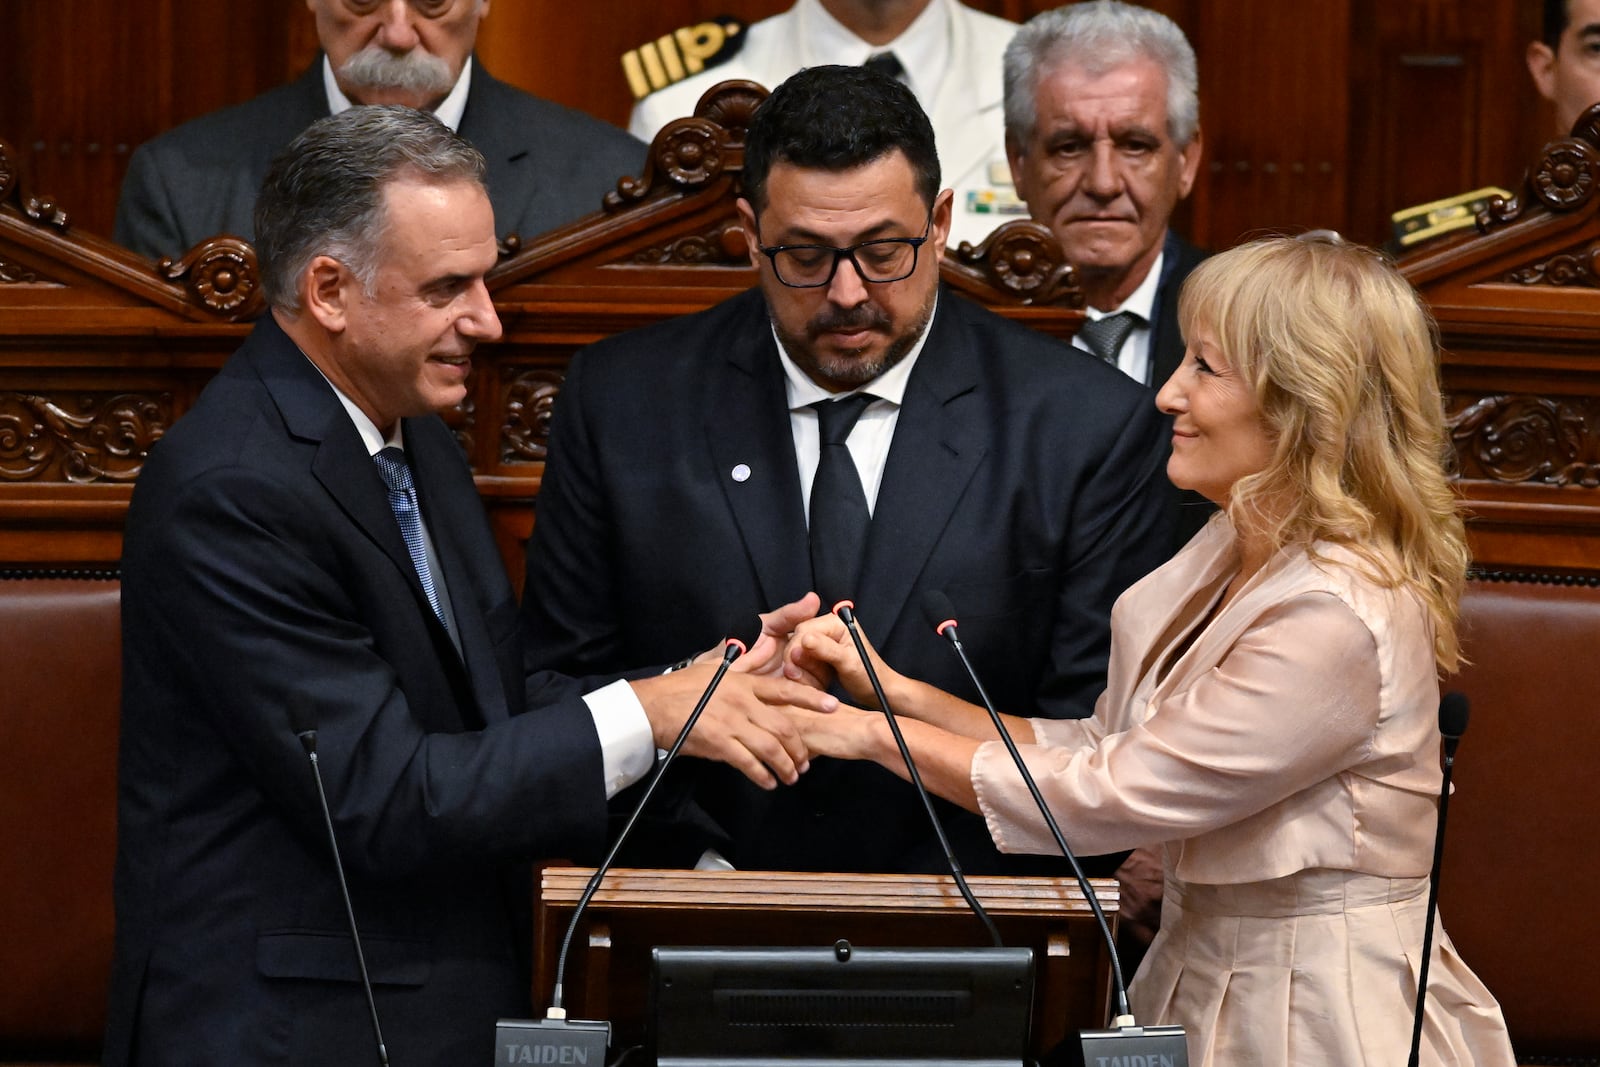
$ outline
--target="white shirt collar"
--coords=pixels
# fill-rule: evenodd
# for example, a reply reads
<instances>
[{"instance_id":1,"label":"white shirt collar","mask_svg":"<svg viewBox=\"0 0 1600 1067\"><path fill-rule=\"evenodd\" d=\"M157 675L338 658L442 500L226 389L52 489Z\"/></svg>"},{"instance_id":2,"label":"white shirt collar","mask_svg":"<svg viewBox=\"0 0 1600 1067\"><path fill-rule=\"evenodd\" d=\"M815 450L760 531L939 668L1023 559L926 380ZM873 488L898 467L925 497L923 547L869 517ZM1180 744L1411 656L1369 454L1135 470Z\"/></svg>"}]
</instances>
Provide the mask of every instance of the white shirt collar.
<instances>
[{"instance_id":1,"label":"white shirt collar","mask_svg":"<svg viewBox=\"0 0 1600 1067\"><path fill-rule=\"evenodd\" d=\"M924 109L931 113L934 93L943 82L951 51L952 14L947 0L933 0L899 37L881 46L872 45L858 37L823 8L819 0L799 0L796 6L800 37L807 52L805 67L822 64L859 65L872 55L892 50L906 72L905 80Z\"/></svg>"},{"instance_id":2,"label":"white shirt collar","mask_svg":"<svg viewBox=\"0 0 1600 1067\"><path fill-rule=\"evenodd\" d=\"M815 382L792 360L774 330L774 338L785 374L786 395L790 411L803 409L818 401L852 395L865 390L897 407L902 405L910 374L928 338L937 311L937 305L923 331L905 357L877 378L855 389L839 394L831 393Z\"/></svg>"},{"instance_id":3,"label":"white shirt collar","mask_svg":"<svg viewBox=\"0 0 1600 1067\"><path fill-rule=\"evenodd\" d=\"M1152 322L1154 306L1164 261L1164 249L1152 264L1144 279L1129 297L1118 307L1106 312L1102 312L1090 306L1085 308L1087 316L1090 320L1097 320L1107 315L1122 311L1130 311L1140 316L1147 328Z\"/></svg>"},{"instance_id":4,"label":"white shirt collar","mask_svg":"<svg viewBox=\"0 0 1600 1067\"><path fill-rule=\"evenodd\" d=\"M387 439L361 408L329 379L320 366L302 351L302 355L328 384L354 424L370 456L375 455L385 447L404 447L401 420L397 420L393 433Z\"/></svg>"},{"instance_id":5,"label":"white shirt collar","mask_svg":"<svg viewBox=\"0 0 1600 1067\"><path fill-rule=\"evenodd\" d=\"M469 55L453 88L432 113L453 130L458 132L463 117L470 85L473 62ZM330 114L338 114L355 105L339 87L333 73L330 58L323 54L323 80L328 101Z\"/></svg>"}]
</instances>

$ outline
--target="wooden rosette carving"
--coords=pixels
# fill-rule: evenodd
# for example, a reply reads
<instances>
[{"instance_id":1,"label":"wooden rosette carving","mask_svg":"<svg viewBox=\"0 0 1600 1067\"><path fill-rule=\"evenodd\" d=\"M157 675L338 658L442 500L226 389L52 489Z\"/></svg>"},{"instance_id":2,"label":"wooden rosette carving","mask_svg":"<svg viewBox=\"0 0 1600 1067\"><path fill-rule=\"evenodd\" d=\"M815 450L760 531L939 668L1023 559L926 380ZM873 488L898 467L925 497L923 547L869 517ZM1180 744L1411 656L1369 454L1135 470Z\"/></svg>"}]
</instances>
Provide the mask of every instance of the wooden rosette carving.
<instances>
[{"instance_id":1,"label":"wooden rosette carving","mask_svg":"<svg viewBox=\"0 0 1600 1067\"><path fill-rule=\"evenodd\" d=\"M238 237L223 235L202 242L177 261L164 256L157 265L157 272L167 279L183 284L196 304L229 321L249 320L259 314L265 306L256 254L252 245Z\"/></svg>"},{"instance_id":2,"label":"wooden rosette carving","mask_svg":"<svg viewBox=\"0 0 1600 1067\"><path fill-rule=\"evenodd\" d=\"M1023 303L1083 307L1084 298L1076 286L1072 267L1066 262L1058 241L1047 227L1031 220L1015 219L1000 226L975 247L964 241L952 254L958 262L977 271L992 285L1017 296Z\"/></svg>"},{"instance_id":3,"label":"wooden rosette carving","mask_svg":"<svg viewBox=\"0 0 1600 1067\"><path fill-rule=\"evenodd\" d=\"M668 185L685 192L702 188L724 173L741 165L744 135L756 107L769 94L756 82L733 80L716 84L701 97L693 116L668 123L654 136L643 178L626 176L619 180L617 190L606 197L605 205L610 210L641 200L659 186Z\"/></svg>"}]
</instances>

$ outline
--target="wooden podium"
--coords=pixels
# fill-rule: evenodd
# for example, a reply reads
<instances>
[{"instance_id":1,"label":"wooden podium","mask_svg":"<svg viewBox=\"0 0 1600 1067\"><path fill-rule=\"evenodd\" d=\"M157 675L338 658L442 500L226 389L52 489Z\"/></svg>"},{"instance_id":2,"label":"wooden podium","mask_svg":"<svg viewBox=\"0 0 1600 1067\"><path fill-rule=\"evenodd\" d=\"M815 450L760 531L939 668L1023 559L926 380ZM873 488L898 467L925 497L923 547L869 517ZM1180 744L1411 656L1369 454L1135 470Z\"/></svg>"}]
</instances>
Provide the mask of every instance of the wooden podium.
<instances>
[{"instance_id":1,"label":"wooden podium","mask_svg":"<svg viewBox=\"0 0 1600 1067\"><path fill-rule=\"evenodd\" d=\"M983 946L990 940L949 876L613 869L595 896L573 938L564 981L564 1004L572 1018L610 1020L615 1048L644 1044L651 949L662 945L741 946L829 946L842 937L857 946ZM1074 1030L1106 1025L1110 961L1087 900L1073 879L969 875L970 887L997 925L1007 945L1032 947L1035 954L1035 987L1031 1049L1036 1057ZM575 906L593 872L592 868L551 867L543 869L536 907L535 1009L541 1013L550 1003L561 944ZM1095 879L1090 883L1113 925L1119 901L1116 881Z\"/></svg>"}]
</instances>

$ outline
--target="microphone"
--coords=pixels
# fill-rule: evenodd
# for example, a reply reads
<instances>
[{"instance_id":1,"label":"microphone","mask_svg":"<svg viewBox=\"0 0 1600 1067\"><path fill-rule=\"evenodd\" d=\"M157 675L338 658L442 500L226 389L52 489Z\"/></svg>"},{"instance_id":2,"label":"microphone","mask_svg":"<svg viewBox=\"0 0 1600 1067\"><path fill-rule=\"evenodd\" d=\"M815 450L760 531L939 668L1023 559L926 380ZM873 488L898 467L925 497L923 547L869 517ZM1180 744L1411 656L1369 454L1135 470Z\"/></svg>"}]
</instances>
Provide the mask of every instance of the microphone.
<instances>
[{"instance_id":1,"label":"microphone","mask_svg":"<svg viewBox=\"0 0 1600 1067\"><path fill-rule=\"evenodd\" d=\"M923 597L923 613L936 633L945 638L956 652L1011 759L1017 769L1063 856L1067 859L1096 920L1107 949L1113 978L1117 1012L1110 1029L1080 1031L1082 1063L1160 1063L1188 1067L1186 1037L1182 1026L1142 1026L1137 1023L1129 1007L1121 963L1104 912L1081 867L970 660L959 637L955 607L945 592L930 589Z\"/></svg>"},{"instance_id":2,"label":"microphone","mask_svg":"<svg viewBox=\"0 0 1600 1067\"><path fill-rule=\"evenodd\" d=\"M1443 772L1427 907L1427 915L1418 984L1408 1067L1418 1067L1427 988L1440 879L1450 786L1456 749L1468 725L1469 703L1464 694L1454 691L1443 695L1439 710L1439 726L1443 739Z\"/></svg>"},{"instance_id":3,"label":"microphone","mask_svg":"<svg viewBox=\"0 0 1600 1067\"><path fill-rule=\"evenodd\" d=\"M496 1064L549 1063L604 1064L612 1030L609 1021L569 1020L564 1005L564 975L571 943L582 916L690 734L732 663L748 650L744 642L732 636L725 641L721 663L663 758L658 760L648 784L606 856L590 878L575 907L561 945L551 1003L543 1020L498 1020L496 1027Z\"/></svg>"},{"instance_id":4,"label":"microphone","mask_svg":"<svg viewBox=\"0 0 1600 1067\"><path fill-rule=\"evenodd\" d=\"M971 909L984 925L996 947L1003 947L1003 942L995 924L972 892L932 804L931 797L923 783L895 716L884 693L879 679L868 655L854 617L852 601L842 599L832 610L845 624L867 674L880 708L890 728L911 781L925 809L959 891Z\"/></svg>"},{"instance_id":5,"label":"microphone","mask_svg":"<svg viewBox=\"0 0 1600 1067\"><path fill-rule=\"evenodd\" d=\"M316 790L355 952L362 986L367 1003L376 1042L378 1061L384 1067L388 1067L389 1062L352 902L342 864L341 856L322 779L317 751L317 733L304 718L304 708L291 707L292 727L307 726L296 733L306 753L316 786Z\"/></svg>"}]
</instances>

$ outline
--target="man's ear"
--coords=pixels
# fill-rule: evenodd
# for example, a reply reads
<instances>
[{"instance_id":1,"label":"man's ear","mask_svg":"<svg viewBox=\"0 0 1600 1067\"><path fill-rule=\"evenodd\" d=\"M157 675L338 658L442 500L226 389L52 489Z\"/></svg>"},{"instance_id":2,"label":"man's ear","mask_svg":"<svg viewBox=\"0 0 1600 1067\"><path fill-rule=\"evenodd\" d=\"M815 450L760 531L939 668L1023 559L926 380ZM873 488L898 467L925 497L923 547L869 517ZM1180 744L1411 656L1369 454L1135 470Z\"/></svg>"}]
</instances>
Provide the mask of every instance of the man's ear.
<instances>
[{"instance_id":1,"label":"man's ear","mask_svg":"<svg viewBox=\"0 0 1600 1067\"><path fill-rule=\"evenodd\" d=\"M1197 176L1202 154L1202 129L1197 125L1188 144L1179 150L1181 165L1178 200L1181 200L1189 195Z\"/></svg>"},{"instance_id":2,"label":"man's ear","mask_svg":"<svg viewBox=\"0 0 1600 1067\"><path fill-rule=\"evenodd\" d=\"M349 301L359 282L340 261L329 256L324 255L313 258L300 277L301 301L303 309L329 334L342 333L346 327Z\"/></svg>"},{"instance_id":3,"label":"man's ear","mask_svg":"<svg viewBox=\"0 0 1600 1067\"><path fill-rule=\"evenodd\" d=\"M746 198L741 197L736 200L736 209L747 245L748 252L752 265L759 267L761 260L760 245L754 208Z\"/></svg>"},{"instance_id":4,"label":"man's ear","mask_svg":"<svg viewBox=\"0 0 1600 1067\"><path fill-rule=\"evenodd\" d=\"M1016 196L1025 203L1029 202L1029 195L1026 183L1026 173L1023 164L1023 147L1014 133L1007 131L1005 138L1005 150Z\"/></svg>"},{"instance_id":5,"label":"man's ear","mask_svg":"<svg viewBox=\"0 0 1600 1067\"><path fill-rule=\"evenodd\" d=\"M952 219L954 193L952 189L944 189L937 196L931 213L930 230L931 243L934 247L937 258L942 259L949 236Z\"/></svg>"},{"instance_id":6,"label":"man's ear","mask_svg":"<svg viewBox=\"0 0 1600 1067\"><path fill-rule=\"evenodd\" d=\"M1532 41L1527 47L1525 57L1528 70L1538 92L1547 100L1553 101L1555 97L1555 67L1556 59L1554 51L1542 41Z\"/></svg>"}]
</instances>

